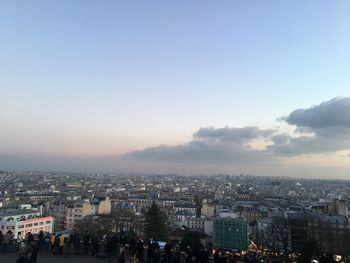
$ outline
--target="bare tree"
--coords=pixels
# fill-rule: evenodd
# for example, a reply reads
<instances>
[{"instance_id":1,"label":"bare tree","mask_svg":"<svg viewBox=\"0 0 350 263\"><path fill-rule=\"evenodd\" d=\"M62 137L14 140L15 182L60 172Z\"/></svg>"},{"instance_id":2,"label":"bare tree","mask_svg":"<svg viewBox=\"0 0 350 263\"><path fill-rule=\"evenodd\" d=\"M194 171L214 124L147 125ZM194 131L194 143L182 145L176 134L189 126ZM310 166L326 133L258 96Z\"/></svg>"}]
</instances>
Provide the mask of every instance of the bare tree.
<instances>
[{"instance_id":1,"label":"bare tree","mask_svg":"<svg viewBox=\"0 0 350 263\"><path fill-rule=\"evenodd\" d=\"M137 216L135 214L132 210L128 209L115 209L110 216L112 220L112 225L115 231L118 232L124 231L125 232L132 230L138 233L142 232L142 224L140 218Z\"/></svg>"},{"instance_id":2,"label":"bare tree","mask_svg":"<svg viewBox=\"0 0 350 263\"><path fill-rule=\"evenodd\" d=\"M284 217L279 217L277 218L272 218L272 222L268 225L260 235L260 242L262 246L272 251L278 252L282 252L287 255L290 247L290 243L291 239L290 223L288 219Z\"/></svg>"},{"instance_id":3,"label":"bare tree","mask_svg":"<svg viewBox=\"0 0 350 263\"><path fill-rule=\"evenodd\" d=\"M88 231L93 234L97 234L101 235L108 234L113 234L119 232L118 226L119 226L118 221L116 221L112 214L110 215L102 215L92 216L94 215L84 217L76 224L75 228L80 234L84 233Z\"/></svg>"}]
</instances>

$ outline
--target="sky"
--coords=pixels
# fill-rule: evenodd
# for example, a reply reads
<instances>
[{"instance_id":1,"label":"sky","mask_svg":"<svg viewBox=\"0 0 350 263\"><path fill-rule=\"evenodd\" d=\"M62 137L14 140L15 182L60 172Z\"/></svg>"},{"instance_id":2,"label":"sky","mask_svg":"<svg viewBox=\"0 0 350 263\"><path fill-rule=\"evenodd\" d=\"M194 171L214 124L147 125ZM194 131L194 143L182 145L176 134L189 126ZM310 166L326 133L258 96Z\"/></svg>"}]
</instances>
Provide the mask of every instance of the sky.
<instances>
[{"instance_id":1,"label":"sky","mask_svg":"<svg viewBox=\"0 0 350 263\"><path fill-rule=\"evenodd\" d=\"M0 7L0 169L30 170L97 171L198 174L223 173L326 178L333 177L350 179L350 74L350 1L304 1L205 1L154 1L150 0L110 1L71 0L51 1L30 1L2 0Z\"/></svg>"}]
</instances>

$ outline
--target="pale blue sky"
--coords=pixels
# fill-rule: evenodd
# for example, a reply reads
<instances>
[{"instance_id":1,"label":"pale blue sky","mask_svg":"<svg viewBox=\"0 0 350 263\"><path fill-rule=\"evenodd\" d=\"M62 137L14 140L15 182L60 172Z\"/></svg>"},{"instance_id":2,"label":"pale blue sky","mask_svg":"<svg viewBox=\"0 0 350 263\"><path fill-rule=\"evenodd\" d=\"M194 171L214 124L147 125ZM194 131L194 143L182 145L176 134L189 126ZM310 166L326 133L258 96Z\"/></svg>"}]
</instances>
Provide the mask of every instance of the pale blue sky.
<instances>
[{"instance_id":1,"label":"pale blue sky","mask_svg":"<svg viewBox=\"0 0 350 263\"><path fill-rule=\"evenodd\" d=\"M349 95L350 73L350 1L204 1L140 1L90 1L86 0L28 1L0 0L0 120L1 124L0 137L0 154L39 154L82 155L86 156L118 154L161 144L175 145L190 140L193 133L201 127L214 126L218 128L223 126L238 127L256 125L262 128L274 127L276 118L287 115L297 108L307 108L341 95Z\"/></svg>"}]
</instances>

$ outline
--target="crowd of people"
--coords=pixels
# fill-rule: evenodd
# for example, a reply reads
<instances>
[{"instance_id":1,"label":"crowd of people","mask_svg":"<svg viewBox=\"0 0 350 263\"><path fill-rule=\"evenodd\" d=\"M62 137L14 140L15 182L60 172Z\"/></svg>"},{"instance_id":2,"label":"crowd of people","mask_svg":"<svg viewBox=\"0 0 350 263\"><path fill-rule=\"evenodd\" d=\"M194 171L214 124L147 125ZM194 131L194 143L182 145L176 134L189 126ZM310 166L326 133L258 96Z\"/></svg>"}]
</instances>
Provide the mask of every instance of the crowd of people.
<instances>
[{"instance_id":1,"label":"crowd of people","mask_svg":"<svg viewBox=\"0 0 350 263\"><path fill-rule=\"evenodd\" d=\"M29 233L23 234L20 232L16 235L8 230L4 235L0 230L0 251L5 253L15 251L18 255L17 263L36 263L37 259L40 254L63 255L83 254L98 257L105 257L110 262L117 261L118 263L133 262L156 263L188 263L192 262L192 251L189 246L182 248L179 243L172 241L168 241L161 247L157 241L149 240L145 242L142 237L130 236L121 234L107 235L90 234L87 230L82 237L75 231L69 234L63 232L53 234L41 232L36 235ZM204 263L208 261L207 260L200 260Z\"/></svg>"},{"instance_id":2,"label":"crowd of people","mask_svg":"<svg viewBox=\"0 0 350 263\"><path fill-rule=\"evenodd\" d=\"M40 241L43 241L44 236L42 231L38 236L39 242L35 240L33 235L30 232L24 235L19 231L16 236L12 231L8 230L4 235L0 230L0 251L5 253L10 252L16 251L19 256L16 262L21 263L36 263L39 250Z\"/></svg>"},{"instance_id":3,"label":"crowd of people","mask_svg":"<svg viewBox=\"0 0 350 263\"><path fill-rule=\"evenodd\" d=\"M87 231L80 237L79 233L75 231L69 234L63 232L54 234L40 232L39 234L35 235L28 233L24 235L20 232L16 235L9 230L4 234L0 230L0 252L16 252L18 256L16 263L36 263L40 254L61 255L77 255L82 254L97 257L106 258L108 262L128 263L190 263L194 262L199 263L208 263L209 261L215 263L236 263L240 262L249 263L265 263L282 262L273 257L265 256L252 252L245 253L241 251L214 250L203 247L192 247L184 242L179 242L172 240L160 245L158 241L150 240L145 242L142 237L128 236L123 234L103 235L91 234ZM319 262L326 263L335 262L331 256L324 255L319 258Z\"/></svg>"}]
</instances>

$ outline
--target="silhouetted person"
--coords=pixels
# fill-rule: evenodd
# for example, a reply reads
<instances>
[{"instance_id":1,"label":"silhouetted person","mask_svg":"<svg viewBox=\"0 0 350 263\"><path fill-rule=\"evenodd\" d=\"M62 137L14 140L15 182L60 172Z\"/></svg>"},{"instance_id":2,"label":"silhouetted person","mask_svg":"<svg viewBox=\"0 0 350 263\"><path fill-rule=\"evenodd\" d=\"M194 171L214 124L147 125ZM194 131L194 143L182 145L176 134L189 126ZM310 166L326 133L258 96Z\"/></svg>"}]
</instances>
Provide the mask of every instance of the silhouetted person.
<instances>
[{"instance_id":1,"label":"silhouetted person","mask_svg":"<svg viewBox=\"0 0 350 263\"><path fill-rule=\"evenodd\" d=\"M31 232L29 232L27 238L27 244L28 244L33 241L34 241L34 237Z\"/></svg>"},{"instance_id":2,"label":"silhouetted person","mask_svg":"<svg viewBox=\"0 0 350 263\"><path fill-rule=\"evenodd\" d=\"M53 232L50 237L50 252L53 253L55 245L56 238Z\"/></svg>"},{"instance_id":3,"label":"silhouetted person","mask_svg":"<svg viewBox=\"0 0 350 263\"><path fill-rule=\"evenodd\" d=\"M92 248L92 255L95 256L96 256L98 252L99 246L98 240L96 235L92 238L91 242Z\"/></svg>"},{"instance_id":4,"label":"silhouetted person","mask_svg":"<svg viewBox=\"0 0 350 263\"><path fill-rule=\"evenodd\" d=\"M63 252L63 251L65 244L65 238L63 233L58 237L59 253L60 254L64 253Z\"/></svg>"},{"instance_id":5,"label":"silhouetted person","mask_svg":"<svg viewBox=\"0 0 350 263\"><path fill-rule=\"evenodd\" d=\"M130 257L133 257L136 253L136 245L137 243L135 239L133 238L131 238L129 242Z\"/></svg>"},{"instance_id":6,"label":"silhouetted person","mask_svg":"<svg viewBox=\"0 0 350 263\"><path fill-rule=\"evenodd\" d=\"M187 248L185 250L186 257L185 260L186 263L191 263L192 261L192 252L190 246L187 246Z\"/></svg>"},{"instance_id":7,"label":"silhouetted person","mask_svg":"<svg viewBox=\"0 0 350 263\"><path fill-rule=\"evenodd\" d=\"M143 259L144 255L143 257L144 253L144 243L142 239L140 238L137 244L137 257L139 261L139 262L143 262L144 258Z\"/></svg>"},{"instance_id":8,"label":"silhouetted person","mask_svg":"<svg viewBox=\"0 0 350 263\"><path fill-rule=\"evenodd\" d=\"M155 245L155 249L153 253L152 259L152 263L159 263L160 259L161 259L160 254L159 247L158 249Z\"/></svg>"},{"instance_id":9,"label":"silhouetted person","mask_svg":"<svg viewBox=\"0 0 350 263\"><path fill-rule=\"evenodd\" d=\"M154 252L154 247L151 241L148 241L147 246L147 263L151 263L153 254Z\"/></svg>"},{"instance_id":10,"label":"silhouetted person","mask_svg":"<svg viewBox=\"0 0 350 263\"><path fill-rule=\"evenodd\" d=\"M166 263L171 263L171 251L172 247L170 243L168 242L167 241L164 247Z\"/></svg>"},{"instance_id":11,"label":"silhouetted person","mask_svg":"<svg viewBox=\"0 0 350 263\"><path fill-rule=\"evenodd\" d=\"M219 251L217 250L216 249L213 256L214 260L214 263L219 263L220 262L219 255ZM245 263L249 263L249 259L247 256L248 261L246 261L248 262L244 261Z\"/></svg>"},{"instance_id":12,"label":"silhouetted person","mask_svg":"<svg viewBox=\"0 0 350 263\"><path fill-rule=\"evenodd\" d=\"M44 241L44 232L41 230L39 233L38 237L39 241L38 246L39 252L42 252L43 251Z\"/></svg>"},{"instance_id":13,"label":"silhouetted person","mask_svg":"<svg viewBox=\"0 0 350 263\"><path fill-rule=\"evenodd\" d=\"M1 230L0 231L0 249L1 249L3 241L3 234Z\"/></svg>"},{"instance_id":14,"label":"silhouetted person","mask_svg":"<svg viewBox=\"0 0 350 263\"><path fill-rule=\"evenodd\" d=\"M86 231L86 232L83 238L83 253L86 254L88 253L89 248L90 236L89 231Z\"/></svg>"},{"instance_id":15,"label":"silhouetted person","mask_svg":"<svg viewBox=\"0 0 350 263\"><path fill-rule=\"evenodd\" d=\"M30 247L32 247L32 254L30 256L30 263L37 263L37 259L39 250L39 246L38 245L35 241L31 241L29 244Z\"/></svg>"},{"instance_id":16,"label":"silhouetted person","mask_svg":"<svg viewBox=\"0 0 350 263\"><path fill-rule=\"evenodd\" d=\"M74 238L73 244L74 248L75 254L79 254L80 252L80 237L78 233L75 233Z\"/></svg>"},{"instance_id":17,"label":"silhouetted person","mask_svg":"<svg viewBox=\"0 0 350 263\"><path fill-rule=\"evenodd\" d=\"M125 263L126 255L125 254L125 250L123 249L119 257L119 263Z\"/></svg>"}]
</instances>

